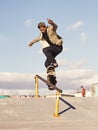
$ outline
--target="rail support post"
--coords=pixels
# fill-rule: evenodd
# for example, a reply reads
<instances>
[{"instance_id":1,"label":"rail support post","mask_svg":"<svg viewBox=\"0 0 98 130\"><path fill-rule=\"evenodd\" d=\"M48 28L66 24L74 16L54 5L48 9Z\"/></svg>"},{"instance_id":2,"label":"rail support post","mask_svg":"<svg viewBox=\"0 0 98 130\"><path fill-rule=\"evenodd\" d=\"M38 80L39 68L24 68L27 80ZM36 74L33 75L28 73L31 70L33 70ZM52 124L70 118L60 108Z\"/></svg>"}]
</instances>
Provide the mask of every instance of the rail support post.
<instances>
[{"instance_id":1,"label":"rail support post","mask_svg":"<svg viewBox=\"0 0 98 130\"><path fill-rule=\"evenodd\" d=\"M39 89L38 80L38 76L37 75L33 78L35 78L35 97L38 98L39 96Z\"/></svg>"},{"instance_id":2,"label":"rail support post","mask_svg":"<svg viewBox=\"0 0 98 130\"><path fill-rule=\"evenodd\" d=\"M60 102L59 98L61 94L62 93L58 92L56 94L56 100L55 111L54 115L55 117L59 117L60 116L59 113L59 102Z\"/></svg>"}]
</instances>

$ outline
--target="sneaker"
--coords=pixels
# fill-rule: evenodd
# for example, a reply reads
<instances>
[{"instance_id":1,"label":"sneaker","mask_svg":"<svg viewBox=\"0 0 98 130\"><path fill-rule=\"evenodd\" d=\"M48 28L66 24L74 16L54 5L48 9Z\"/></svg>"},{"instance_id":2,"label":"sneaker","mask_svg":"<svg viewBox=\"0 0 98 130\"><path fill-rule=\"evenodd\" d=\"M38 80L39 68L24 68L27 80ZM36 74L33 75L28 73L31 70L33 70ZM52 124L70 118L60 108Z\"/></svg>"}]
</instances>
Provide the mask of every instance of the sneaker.
<instances>
[{"instance_id":1,"label":"sneaker","mask_svg":"<svg viewBox=\"0 0 98 130\"><path fill-rule=\"evenodd\" d=\"M51 90L55 90L53 87L48 85L48 89Z\"/></svg>"},{"instance_id":2,"label":"sneaker","mask_svg":"<svg viewBox=\"0 0 98 130\"><path fill-rule=\"evenodd\" d=\"M51 65L47 67L47 73L52 72L50 71L55 71L55 70L53 65Z\"/></svg>"},{"instance_id":3,"label":"sneaker","mask_svg":"<svg viewBox=\"0 0 98 130\"><path fill-rule=\"evenodd\" d=\"M54 68L58 67L58 64L57 63L53 63L51 64L55 67Z\"/></svg>"}]
</instances>

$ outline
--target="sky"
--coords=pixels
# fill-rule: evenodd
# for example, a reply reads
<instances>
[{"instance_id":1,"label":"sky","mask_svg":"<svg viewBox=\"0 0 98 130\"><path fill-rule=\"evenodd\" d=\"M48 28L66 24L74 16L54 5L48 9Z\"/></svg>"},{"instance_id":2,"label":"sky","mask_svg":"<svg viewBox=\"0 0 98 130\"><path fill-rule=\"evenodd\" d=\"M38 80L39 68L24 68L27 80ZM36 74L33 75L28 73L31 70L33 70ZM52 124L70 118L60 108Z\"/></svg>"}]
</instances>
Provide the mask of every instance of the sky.
<instances>
[{"instance_id":1,"label":"sky","mask_svg":"<svg viewBox=\"0 0 98 130\"><path fill-rule=\"evenodd\" d=\"M57 86L62 89L80 89L81 84L82 85L90 89L93 83L98 83L98 60L97 56L98 48L98 26L97 28L98 20L98 0L48 0L7 0L0 0L0 88L3 89L24 89L26 88L31 89L35 87L35 83L34 76L37 74L45 78L46 78L46 69L44 63L46 58L44 54L42 53L41 49L40 42L36 43L30 48L27 44L41 34L40 33L36 25L40 22L45 22L48 26L47 19L48 18L52 19L58 26L57 32L63 39L63 52L55 58L60 66L56 69L57 81L58 81ZM40 87L47 87L46 84L39 81Z\"/></svg>"}]
</instances>

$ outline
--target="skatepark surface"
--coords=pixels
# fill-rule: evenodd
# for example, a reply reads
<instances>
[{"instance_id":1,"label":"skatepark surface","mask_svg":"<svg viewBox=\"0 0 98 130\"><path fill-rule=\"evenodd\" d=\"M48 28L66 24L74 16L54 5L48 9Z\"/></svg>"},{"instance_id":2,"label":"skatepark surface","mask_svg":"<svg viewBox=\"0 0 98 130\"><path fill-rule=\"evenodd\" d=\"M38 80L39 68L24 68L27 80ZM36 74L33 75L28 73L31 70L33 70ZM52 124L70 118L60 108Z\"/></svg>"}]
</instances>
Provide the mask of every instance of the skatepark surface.
<instances>
[{"instance_id":1,"label":"skatepark surface","mask_svg":"<svg viewBox=\"0 0 98 130\"><path fill-rule=\"evenodd\" d=\"M96 97L61 97L61 99L59 103L59 117L55 117L54 115L55 111L56 99L57 98L49 96L51 97L30 98L12 98L0 99L0 130L94 130L98 129L98 98Z\"/></svg>"}]
</instances>

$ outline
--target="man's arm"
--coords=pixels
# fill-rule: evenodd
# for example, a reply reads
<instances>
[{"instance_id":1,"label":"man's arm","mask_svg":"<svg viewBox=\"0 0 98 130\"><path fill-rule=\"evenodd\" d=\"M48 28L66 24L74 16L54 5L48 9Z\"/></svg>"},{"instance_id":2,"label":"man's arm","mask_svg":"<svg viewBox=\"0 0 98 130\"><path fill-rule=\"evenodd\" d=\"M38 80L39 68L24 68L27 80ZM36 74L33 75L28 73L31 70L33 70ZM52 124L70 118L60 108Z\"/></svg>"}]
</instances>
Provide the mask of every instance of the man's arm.
<instances>
[{"instance_id":1,"label":"man's arm","mask_svg":"<svg viewBox=\"0 0 98 130\"><path fill-rule=\"evenodd\" d=\"M52 22L54 21L50 19L47 19L48 23L52 25L53 27L53 31L56 32L57 28L58 27L56 23Z\"/></svg>"},{"instance_id":2,"label":"man's arm","mask_svg":"<svg viewBox=\"0 0 98 130\"><path fill-rule=\"evenodd\" d=\"M28 45L30 47L35 43L40 41L40 36L31 41Z\"/></svg>"}]
</instances>

